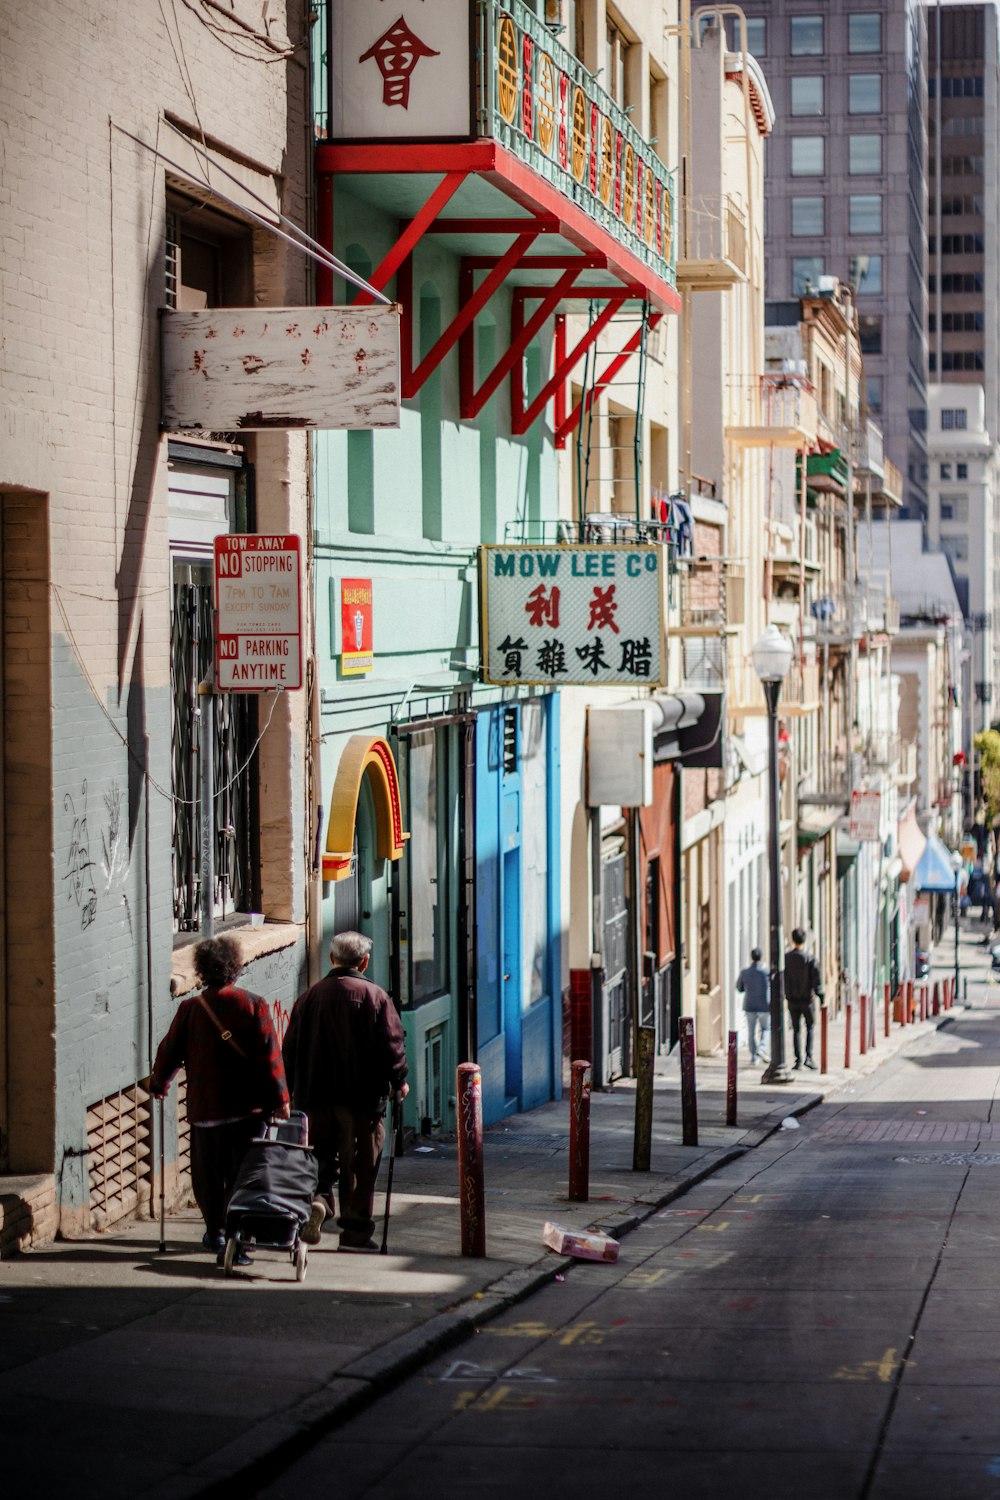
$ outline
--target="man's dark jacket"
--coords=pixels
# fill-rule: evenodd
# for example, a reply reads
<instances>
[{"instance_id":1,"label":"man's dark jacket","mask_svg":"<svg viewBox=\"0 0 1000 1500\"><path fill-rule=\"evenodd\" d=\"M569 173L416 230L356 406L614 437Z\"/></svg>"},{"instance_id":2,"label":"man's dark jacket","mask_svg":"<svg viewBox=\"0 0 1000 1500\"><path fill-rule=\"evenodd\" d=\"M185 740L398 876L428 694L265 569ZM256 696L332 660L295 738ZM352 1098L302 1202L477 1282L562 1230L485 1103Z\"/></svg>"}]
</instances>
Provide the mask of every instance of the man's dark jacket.
<instances>
[{"instance_id":1,"label":"man's dark jacket","mask_svg":"<svg viewBox=\"0 0 1000 1500\"><path fill-rule=\"evenodd\" d=\"M299 997L293 1008L283 1044L283 1055L288 1083L296 1107L308 1112L341 1104L357 1109L375 1108L380 1099L399 1090L407 1078L403 1026L388 993L356 971L337 968Z\"/></svg>"},{"instance_id":2,"label":"man's dark jacket","mask_svg":"<svg viewBox=\"0 0 1000 1500\"><path fill-rule=\"evenodd\" d=\"M794 948L785 953L784 984L786 1000L791 1003L808 1003L814 993L822 997L822 980L818 964L814 956L801 949Z\"/></svg>"}]
</instances>

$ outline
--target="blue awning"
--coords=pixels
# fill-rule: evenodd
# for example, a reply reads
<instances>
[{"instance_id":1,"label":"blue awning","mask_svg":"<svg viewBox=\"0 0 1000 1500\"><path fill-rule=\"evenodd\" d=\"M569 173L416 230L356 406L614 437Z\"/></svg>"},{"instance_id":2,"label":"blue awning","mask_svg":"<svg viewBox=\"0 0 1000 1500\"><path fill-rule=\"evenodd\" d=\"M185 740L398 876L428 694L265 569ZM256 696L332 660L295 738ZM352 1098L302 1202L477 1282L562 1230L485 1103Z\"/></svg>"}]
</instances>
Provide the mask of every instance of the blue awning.
<instances>
[{"instance_id":1,"label":"blue awning","mask_svg":"<svg viewBox=\"0 0 1000 1500\"><path fill-rule=\"evenodd\" d=\"M926 847L918 862L911 878L913 884L921 891L947 893L954 893L956 884L956 875L949 852L938 837L932 832L928 832Z\"/></svg>"}]
</instances>

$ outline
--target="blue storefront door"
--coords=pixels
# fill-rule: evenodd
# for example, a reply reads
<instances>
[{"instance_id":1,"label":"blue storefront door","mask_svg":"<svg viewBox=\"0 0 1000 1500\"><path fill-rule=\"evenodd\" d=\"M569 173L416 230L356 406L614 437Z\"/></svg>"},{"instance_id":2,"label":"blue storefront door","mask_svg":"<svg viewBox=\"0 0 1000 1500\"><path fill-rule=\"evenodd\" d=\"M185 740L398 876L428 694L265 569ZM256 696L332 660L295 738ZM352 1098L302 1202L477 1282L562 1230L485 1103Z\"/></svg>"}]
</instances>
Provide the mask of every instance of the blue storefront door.
<instances>
[{"instance_id":1,"label":"blue storefront door","mask_svg":"<svg viewBox=\"0 0 1000 1500\"><path fill-rule=\"evenodd\" d=\"M488 1122L559 1096L561 1008L558 1002L561 969L558 941L558 778L557 699L555 695L496 707L479 714L476 729L476 1047L483 1080L484 1117Z\"/></svg>"}]
</instances>

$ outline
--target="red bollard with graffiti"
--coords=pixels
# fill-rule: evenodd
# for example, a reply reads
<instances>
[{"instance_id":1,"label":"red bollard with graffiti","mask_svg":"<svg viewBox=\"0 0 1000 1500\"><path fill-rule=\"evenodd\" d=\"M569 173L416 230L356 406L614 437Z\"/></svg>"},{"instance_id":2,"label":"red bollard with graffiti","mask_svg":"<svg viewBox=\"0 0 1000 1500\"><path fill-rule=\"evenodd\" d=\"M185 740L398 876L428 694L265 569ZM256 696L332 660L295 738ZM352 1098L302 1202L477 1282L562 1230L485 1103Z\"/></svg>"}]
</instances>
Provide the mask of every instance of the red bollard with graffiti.
<instances>
[{"instance_id":1,"label":"red bollard with graffiti","mask_svg":"<svg viewBox=\"0 0 1000 1500\"><path fill-rule=\"evenodd\" d=\"M572 1064L570 1105L569 1182L569 1196L570 1201L587 1202L589 1197L589 1161L591 1088L592 1082L591 1063L583 1060L575 1060Z\"/></svg>"},{"instance_id":2,"label":"red bollard with graffiti","mask_svg":"<svg viewBox=\"0 0 1000 1500\"><path fill-rule=\"evenodd\" d=\"M461 1244L462 1256L484 1258L486 1254L485 1196L483 1151L482 1080L479 1065L472 1063L462 1063L457 1070L458 1138Z\"/></svg>"}]
</instances>

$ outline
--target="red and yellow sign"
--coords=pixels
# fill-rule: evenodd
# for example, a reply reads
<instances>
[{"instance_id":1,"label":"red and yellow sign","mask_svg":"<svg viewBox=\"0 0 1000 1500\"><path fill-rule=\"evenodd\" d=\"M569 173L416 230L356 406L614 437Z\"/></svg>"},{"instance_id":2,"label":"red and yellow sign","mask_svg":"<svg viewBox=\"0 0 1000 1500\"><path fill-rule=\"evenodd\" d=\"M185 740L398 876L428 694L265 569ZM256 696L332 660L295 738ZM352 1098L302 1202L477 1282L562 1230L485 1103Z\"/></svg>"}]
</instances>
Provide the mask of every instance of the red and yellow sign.
<instances>
[{"instance_id":1,"label":"red and yellow sign","mask_svg":"<svg viewBox=\"0 0 1000 1500\"><path fill-rule=\"evenodd\" d=\"M341 672L346 675L369 673L373 667L373 616L371 579L344 578L341 582Z\"/></svg>"}]
</instances>

